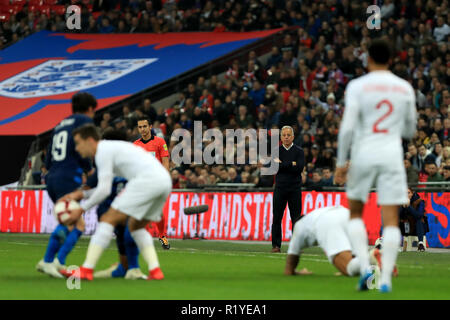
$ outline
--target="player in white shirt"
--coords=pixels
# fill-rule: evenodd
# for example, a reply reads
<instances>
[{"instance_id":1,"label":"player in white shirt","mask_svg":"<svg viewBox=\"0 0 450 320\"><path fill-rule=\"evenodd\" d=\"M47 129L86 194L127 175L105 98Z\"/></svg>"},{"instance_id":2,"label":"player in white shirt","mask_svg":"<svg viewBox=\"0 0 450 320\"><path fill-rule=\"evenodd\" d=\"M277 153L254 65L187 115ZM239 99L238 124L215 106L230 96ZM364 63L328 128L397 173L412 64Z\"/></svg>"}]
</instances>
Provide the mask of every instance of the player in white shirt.
<instances>
[{"instance_id":1,"label":"player in white shirt","mask_svg":"<svg viewBox=\"0 0 450 320\"><path fill-rule=\"evenodd\" d=\"M369 73L351 81L346 88L345 109L338 137L338 152L335 179L339 185L347 180L346 189L351 216L348 226L352 247L361 264L361 276L358 290L367 290L365 279L371 276L368 272L369 265L367 233L362 218L363 207L372 186L376 186L384 226L383 231L384 244L383 248L380 292L390 292L392 287L391 278L397 256L401 235L398 225L398 206L408 203L407 192L407 183L403 159L402 138L411 139L416 131L416 111L414 90L408 82L392 74L388 69L391 54L388 43L383 40L374 40L369 48ZM350 166L347 162L351 145Z\"/></svg>"},{"instance_id":2,"label":"player in white shirt","mask_svg":"<svg viewBox=\"0 0 450 320\"><path fill-rule=\"evenodd\" d=\"M306 268L300 271L296 271L302 249L317 245L323 249L329 260L342 274L349 276L355 276L360 274L360 262L358 257L353 257L352 252L352 248L347 231L347 225L350 215L350 211L346 208L342 206L334 206L317 209L306 215L295 224L292 237L289 244L288 252L285 270L285 275L302 275L311 273ZM380 252L377 248L372 251L372 263L377 264Z\"/></svg>"},{"instance_id":3,"label":"player in white shirt","mask_svg":"<svg viewBox=\"0 0 450 320\"><path fill-rule=\"evenodd\" d=\"M128 142L100 140L100 136L95 125L85 125L73 131L73 134L77 152L84 157L94 157L98 174L98 184L96 188L86 191L77 190L63 197L67 199L80 200L84 198L88 198L86 202L81 205L81 209L71 211L71 220L76 219L83 213L103 201L110 193L114 176L124 177L128 182L125 188L116 196L107 212L102 215L98 226L90 242L85 261L80 269L78 274L74 272L70 273L62 271L62 275L69 276L73 274L82 279L93 280L93 271L102 253L108 246L113 236L114 227L119 224L123 224L128 219L129 230L149 268L149 275L147 279L155 279L160 280L164 278L158 260L151 235L145 228L149 221L159 221L165 201L171 190L172 184L169 174L159 161L143 149Z\"/></svg>"}]
</instances>

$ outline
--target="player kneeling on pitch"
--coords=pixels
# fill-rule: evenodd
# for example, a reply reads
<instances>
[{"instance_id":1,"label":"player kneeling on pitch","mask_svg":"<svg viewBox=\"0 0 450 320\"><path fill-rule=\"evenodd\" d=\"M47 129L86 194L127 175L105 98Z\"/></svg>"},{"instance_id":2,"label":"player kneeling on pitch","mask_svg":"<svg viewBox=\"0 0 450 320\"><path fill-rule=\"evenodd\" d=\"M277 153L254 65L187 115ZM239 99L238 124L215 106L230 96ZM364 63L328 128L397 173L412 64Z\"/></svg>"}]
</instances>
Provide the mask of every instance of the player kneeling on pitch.
<instances>
[{"instance_id":1,"label":"player kneeling on pitch","mask_svg":"<svg viewBox=\"0 0 450 320\"><path fill-rule=\"evenodd\" d=\"M146 231L145 226L151 221L160 221L163 207L171 189L171 176L158 160L141 148L128 142L100 140L100 135L96 127L92 125L84 125L73 131L73 135L77 151L81 156L94 158L98 175L98 184L96 188L86 191L77 190L63 197L67 199L80 200L84 198L88 198L86 202L81 205L81 209L71 211L71 216L66 223L70 223L80 217L82 213L100 203L110 194L114 176L119 176L124 178L129 182L119 195L115 198L107 212L103 214L96 230L90 241L85 261L80 269L71 273L64 270L60 272L66 276L74 275L83 279L93 280L93 271L104 250L108 247L113 235L114 228L128 219L128 225L131 235L148 265L149 271L148 279L162 280L164 276L160 268L157 256L150 233Z\"/></svg>"},{"instance_id":2,"label":"player kneeling on pitch","mask_svg":"<svg viewBox=\"0 0 450 320\"><path fill-rule=\"evenodd\" d=\"M342 274L349 276L355 276L360 274L360 263L359 258L353 256L349 237L346 231L346 226L350 216L350 212L346 207L339 206L318 209L311 212L295 223L292 239L289 245L285 271L285 275L304 275L313 273L304 268L300 271L296 271L299 261L300 253L302 249L313 246L318 245L323 249L329 260ZM371 262L381 268L381 254L379 249L373 249L370 254Z\"/></svg>"}]
</instances>

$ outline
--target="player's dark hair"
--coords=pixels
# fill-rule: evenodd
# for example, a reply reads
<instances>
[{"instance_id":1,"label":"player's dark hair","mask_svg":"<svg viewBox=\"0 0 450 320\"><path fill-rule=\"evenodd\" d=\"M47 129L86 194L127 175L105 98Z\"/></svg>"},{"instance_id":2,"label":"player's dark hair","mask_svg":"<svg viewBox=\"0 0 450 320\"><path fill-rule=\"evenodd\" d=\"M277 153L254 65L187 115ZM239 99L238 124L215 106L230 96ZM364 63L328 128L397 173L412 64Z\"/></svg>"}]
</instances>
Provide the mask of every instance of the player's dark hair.
<instances>
[{"instance_id":1,"label":"player's dark hair","mask_svg":"<svg viewBox=\"0 0 450 320\"><path fill-rule=\"evenodd\" d=\"M79 92L72 96L72 113L84 113L88 111L91 106L94 110L97 106L97 101L95 97L89 93L85 92Z\"/></svg>"},{"instance_id":2,"label":"player's dark hair","mask_svg":"<svg viewBox=\"0 0 450 320\"><path fill-rule=\"evenodd\" d=\"M450 166L446 166L448 165L444 166L444 168L442 169L446 170L450 170Z\"/></svg>"},{"instance_id":3,"label":"player's dark hair","mask_svg":"<svg viewBox=\"0 0 450 320\"><path fill-rule=\"evenodd\" d=\"M92 137L95 141L99 141L101 139L101 135L100 134L99 129L92 124L86 124L77 128L72 131L72 135L74 136L78 134L84 140L85 140L90 137Z\"/></svg>"},{"instance_id":4,"label":"player's dark hair","mask_svg":"<svg viewBox=\"0 0 450 320\"><path fill-rule=\"evenodd\" d=\"M137 121L137 122L142 121L147 121L150 127L151 124L152 126L152 122L148 116L142 116L138 118Z\"/></svg>"},{"instance_id":5,"label":"player's dark hair","mask_svg":"<svg viewBox=\"0 0 450 320\"><path fill-rule=\"evenodd\" d=\"M115 140L128 141L126 132L122 131L124 130L119 130L111 128L106 128L102 136L102 139L107 140Z\"/></svg>"},{"instance_id":6,"label":"player's dark hair","mask_svg":"<svg viewBox=\"0 0 450 320\"><path fill-rule=\"evenodd\" d=\"M388 64L390 59L392 55L392 49L389 43L386 41L382 39L376 39L371 42L371 43L368 49L369 55L374 61L375 63L380 64Z\"/></svg>"}]
</instances>

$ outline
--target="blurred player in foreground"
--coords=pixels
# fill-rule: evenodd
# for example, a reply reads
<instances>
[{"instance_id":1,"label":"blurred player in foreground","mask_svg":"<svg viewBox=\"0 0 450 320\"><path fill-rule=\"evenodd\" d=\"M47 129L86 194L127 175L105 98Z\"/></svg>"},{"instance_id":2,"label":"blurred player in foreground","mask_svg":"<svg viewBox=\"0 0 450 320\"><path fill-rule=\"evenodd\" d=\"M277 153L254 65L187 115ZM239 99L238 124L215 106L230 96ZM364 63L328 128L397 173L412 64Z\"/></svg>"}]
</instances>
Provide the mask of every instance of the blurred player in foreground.
<instances>
[{"instance_id":1,"label":"blurred player in foreground","mask_svg":"<svg viewBox=\"0 0 450 320\"><path fill-rule=\"evenodd\" d=\"M90 94L85 92L78 92L72 98L72 115L61 121L54 129L52 139L50 143L45 165L49 171L45 178L47 187L47 192L54 203L64 195L77 189L81 186L83 172L87 172L91 170L91 164L89 159L82 159L79 154L75 151L75 144L71 132L76 128L87 123L91 123L97 103L96 99ZM50 236L44 259L37 264L36 269L54 277L62 277L58 270L64 267L66 258L75 245L84 230L84 221L81 216L80 219L74 222L69 227L61 224L58 225Z\"/></svg>"},{"instance_id":2,"label":"blurred player in foreground","mask_svg":"<svg viewBox=\"0 0 450 320\"><path fill-rule=\"evenodd\" d=\"M350 216L350 212L347 208L340 206L317 209L306 215L295 224L293 234L289 244L288 252L285 270L285 275L305 275L313 273L305 269L296 271L302 249L313 246L318 245L323 249L329 260L343 275L352 276L360 275L360 258L352 256L352 248L349 237L347 233L347 224ZM372 264L378 264L381 270L380 250L375 248L370 253Z\"/></svg>"},{"instance_id":3,"label":"blurred player in foreground","mask_svg":"<svg viewBox=\"0 0 450 320\"><path fill-rule=\"evenodd\" d=\"M348 226L348 231L354 253L360 259L361 275L357 290L367 290L367 279L372 275L369 271L368 240L367 233L362 218L363 207L372 186L376 185L383 223L383 248L380 292L390 292L392 288L391 276L396 261L401 235L398 225L398 206L408 203L407 192L407 182L403 160L402 138L411 139L416 131L416 110L414 90L409 83L393 74L388 70L391 54L390 46L385 40L373 40L369 48L368 68L370 73L351 81L346 88L345 109L338 137L338 152L335 179L339 185L347 180L346 189L351 214ZM351 145L350 167L346 164ZM348 169L348 180L346 176Z\"/></svg>"},{"instance_id":4,"label":"blurred player in foreground","mask_svg":"<svg viewBox=\"0 0 450 320\"><path fill-rule=\"evenodd\" d=\"M130 280L145 279L147 278L140 269L138 261L139 252L138 248L129 231L128 227L125 222L125 225L119 225L115 227L114 232L116 236L116 243L119 254L119 263L115 263L108 269L93 273L95 278L124 278ZM102 215L106 213L115 198L125 187L127 182L124 178L118 177L114 177L110 195L97 207L97 214L99 221ZM113 129L106 129L101 139L108 140L116 140L127 141L126 133L122 131ZM86 184L88 188L94 188L97 186L98 182L97 172L96 172L90 176Z\"/></svg>"},{"instance_id":5,"label":"blurred player in foreground","mask_svg":"<svg viewBox=\"0 0 450 320\"><path fill-rule=\"evenodd\" d=\"M108 246L113 236L114 227L128 220L128 225L131 235L148 265L149 272L148 279L162 280L164 276L160 268L158 259L150 233L144 227L151 221L157 221L161 219L162 209L171 189L172 182L168 172L155 158L142 149L128 142L100 140L100 136L96 127L92 125L85 125L73 131L73 135L77 151L84 157L94 158L98 174L98 184L96 188L88 191L75 191L63 197L67 199L80 200L84 198L88 198L79 209L71 211L71 216L68 221L69 223L79 218L83 212L100 203L107 198L111 191L113 177L121 176L129 182L119 195L115 198L107 212L101 217L100 222L90 242L85 261L80 269L71 273L62 270L61 273L67 276L74 275L83 279L92 280L94 269L103 252Z\"/></svg>"},{"instance_id":6,"label":"blurred player in foreground","mask_svg":"<svg viewBox=\"0 0 450 320\"><path fill-rule=\"evenodd\" d=\"M152 125L151 121L148 117L144 116L138 119L137 122L138 130L141 136L141 138L135 141L134 140L134 144L143 148L159 160L169 173L169 154L167 146L165 140L155 135L152 129ZM165 233L165 219L163 214L160 221L156 224L159 234L159 240L163 248L167 250L170 249L170 245Z\"/></svg>"}]
</instances>

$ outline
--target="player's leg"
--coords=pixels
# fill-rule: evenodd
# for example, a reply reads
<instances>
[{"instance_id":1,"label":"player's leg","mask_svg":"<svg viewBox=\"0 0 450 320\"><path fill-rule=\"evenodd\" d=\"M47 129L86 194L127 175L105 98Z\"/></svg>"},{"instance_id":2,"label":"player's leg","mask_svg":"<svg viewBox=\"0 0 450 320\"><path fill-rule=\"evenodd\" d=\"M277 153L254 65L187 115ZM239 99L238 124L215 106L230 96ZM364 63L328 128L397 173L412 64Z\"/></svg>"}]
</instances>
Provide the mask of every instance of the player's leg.
<instances>
[{"instance_id":1,"label":"player's leg","mask_svg":"<svg viewBox=\"0 0 450 320\"><path fill-rule=\"evenodd\" d=\"M65 241L69 233L69 230L67 226L59 224L55 229L50 236L44 257L45 258L38 262L36 269L53 277L62 277L54 263L55 257L58 251ZM54 203L63 195L71 191L72 188L75 188L73 181L68 180L63 177L55 176L50 174L46 178L47 190L48 194Z\"/></svg>"},{"instance_id":2,"label":"player's leg","mask_svg":"<svg viewBox=\"0 0 450 320\"><path fill-rule=\"evenodd\" d=\"M385 292L391 291L392 285L392 275L395 265L398 253L398 249L401 239L401 233L399 227L399 205L408 203L406 175L402 162L397 166L391 166L387 167L377 180L378 203L380 204L383 223L383 247L381 259L382 268L381 268L380 291Z\"/></svg>"},{"instance_id":3,"label":"player's leg","mask_svg":"<svg viewBox=\"0 0 450 320\"><path fill-rule=\"evenodd\" d=\"M166 236L166 225L165 221L164 214L161 215L161 219L159 222L155 223L157 227L159 235L159 240L161 244L162 248L167 250L170 249L170 244Z\"/></svg>"},{"instance_id":4,"label":"player's leg","mask_svg":"<svg viewBox=\"0 0 450 320\"><path fill-rule=\"evenodd\" d=\"M162 280L164 276L160 268L159 262L153 242L151 234L144 228L148 224L149 220L143 220L139 221L132 217L130 217L128 222L129 230L131 235L138 247L144 259L148 265L149 274L148 279Z\"/></svg>"},{"instance_id":5,"label":"player's leg","mask_svg":"<svg viewBox=\"0 0 450 320\"><path fill-rule=\"evenodd\" d=\"M125 275L127 271L128 267L128 261L126 255L126 250L124 242L124 238L125 226L123 225L117 225L115 229L114 228L114 233L116 236L116 245L118 249L119 255L119 263L116 268L111 273L111 277L116 278L123 278Z\"/></svg>"},{"instance_id":6,"label":"player's leg","mask_svg":"<svg viewBox=\"0 0 450 320\"><path fill-rule=\"evenodd\" d=\"M59 224L55 229L50 236L46 251L44 257L44 263L52 263L54 259L56 254L64 242L66 238L69 233L68 227L64 225ZM51 177L46 177L47 188L47 192L54 204L59 197L60 192L58 193L56 189L57 182Z\"/></svg>"},{"instance_id":7,"label":"player's leg","mask_svg":"<svg viewBox=\"0 0 450 320\"><path fill-rule=\"evenodd\" d=\"M398 250L401 239L401 233L398 224L399 224L398 219L399 205L381 205L381 211L383 219L383 248L381 256L381 264L382 266L381 270L380 289L384 284L385 288L381 291L390 291L392 287L392 276L398 254Z\"/></svg>"},{"instance_id":8,"label":"player's leg","mask_svg":"<svg viewBox=\"0 0 450 320\"><path fill-rule=\"evenodd\" d=\"M114 233L116 236L116 244L118 249L119 257L119 263L115 263L106 269L104 270L98 271L94 273L94 278L121 278L125 277L128 268L128 264L126 255L126 251L124 241L124 232L125 226L119 225L114 229ZM107 211L101 212L104 210L99 208L96 213L100 216Z\"/></svg>"},{"instance_id":9,"label":"player's leg","mask_svg":"<svg viewBox=\"0 0 450 320\"><path fill-rule=\"evenodd\" d=\"M368 253L368 238L366 229L362 217L364 204L377 175L377 171L375 167L370 165L363 159L359 159L359 161L355 161L350 165L346 189L350 212L350 217L346 228L353 252L359 259L360 265L360 273L361 277L358 286L358 290L367 290L366 281L371 275L369 254Z\"/></svg>"},{"instance_id":10,"label":"player's leg","mask_svg":"<svg viewBox=\"0 0 450 320\"><path fill-rule=\"evenodd\" d=\"M55 258L55 263L58 269L63 268L66 262L66 257L72 250L81 236L85 228L85 223L83 217L80 218L76 223L73 228L67 236L63 244L59 250L58 249L58 254L56 260Z\"/></svg>"},{"instance_id":11,"label":"player's leg","mask_svg":"<svg viewBox=\"0 0 450 320\"><path fill-rule=\"evenodd\" d=\"M288 199L284 191L276 187L273 194L273 210L272 233L272 252L280 252L282 235L282 220L287 203Z\"/></svg>"},{"instance_id":12,"label":"player's leg","mask_svg":"<svg viewBox=\"0 0 450 320\"><path fill-rule=\"evenodd\" d=\"M130 232L128 222L124 230L124 243L126 256L128 263L128 269L125 276L125 279L131 280L146 279L147 277L142 272L139 266L139 260L138 262L139 254L139 249Z\"/></svg>"},{"instance_id":13,"label":"player's leg","mask_svg":"<svg viewBox=\"0 0 450 320\"><path fill-rule=\"evenodd\" d=\"M113 236L115 225L126 223L127 215L111 207L110 207L106 213L102 216L95 232L90 241L85 260L80 270L80 278L91 280L93 279L93 270L104 251L108 247Z\"/></svg>"},{"instance_id":14,"label":"player's leg","mask_svg":"<svg viewBox=\"0 0 450 320\"><path fill-rule=\"evenodd\" d=\"M342 251L334 256L333 261L334 266L343 274L348 276L352 276L359 275L360 273L360 265L359 258L353 256L351 251Z\"/></svg>"}]
</instances>

